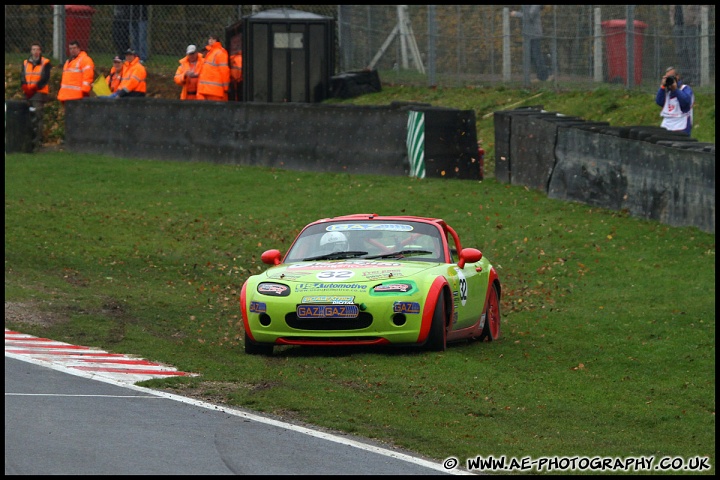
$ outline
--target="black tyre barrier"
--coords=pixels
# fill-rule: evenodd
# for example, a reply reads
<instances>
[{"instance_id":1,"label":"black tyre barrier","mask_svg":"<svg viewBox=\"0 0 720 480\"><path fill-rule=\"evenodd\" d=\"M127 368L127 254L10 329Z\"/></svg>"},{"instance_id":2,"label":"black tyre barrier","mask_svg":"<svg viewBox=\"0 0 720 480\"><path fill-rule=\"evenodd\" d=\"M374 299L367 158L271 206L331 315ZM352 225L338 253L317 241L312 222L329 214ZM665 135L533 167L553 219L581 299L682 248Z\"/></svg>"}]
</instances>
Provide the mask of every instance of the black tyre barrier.
<instances>
[{"instance_id":1,"label":"black tyre barrier","mask_svg":"<svg viewBox=\"0 0 720 480\"><path fill-rule=\"evenodd\" d=\"M5 153L32 153L34 149L33 140L34 136L30 109L30 105L24 101L14 101L10 100L5 102Z\"/></svg>"}]
</instances>

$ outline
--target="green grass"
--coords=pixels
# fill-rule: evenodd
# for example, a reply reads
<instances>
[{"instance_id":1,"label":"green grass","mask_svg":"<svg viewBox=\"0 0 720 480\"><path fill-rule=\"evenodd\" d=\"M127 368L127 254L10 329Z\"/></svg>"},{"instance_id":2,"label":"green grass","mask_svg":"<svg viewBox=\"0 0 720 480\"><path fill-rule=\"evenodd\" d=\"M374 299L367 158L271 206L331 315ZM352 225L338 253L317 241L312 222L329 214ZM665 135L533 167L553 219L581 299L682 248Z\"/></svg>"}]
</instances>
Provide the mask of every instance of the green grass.
<instances>
[{"instance_id":1,"label":"green grass","mask_svg":"<svg viewBox=\"0 0 720 480\"><path fill-rule=\"evenodd\" d=\"M30 334L137 355L202 375L195 378L147 381L144 385L188 394L377 439L435 458L504 455L511 457L562 455L613 456L708 456L715 472L715 237L694 228L675 228L616 212L547 198L542 192L495 182L312 173L216 164L130 160L59 152L5 155L5 298L45 315L44 324L8 321L4 325ZM457 229L465 246L477 246L496 265L503 285L503 339L492 343L461 343L442 353L400 350L281 347L272 357L250 356L243 353L237 296L246 277L265 269L259 255L268 248L286 249L300 228L317 218L359 212L442 217Z\"/></svg>"}]
</instances>

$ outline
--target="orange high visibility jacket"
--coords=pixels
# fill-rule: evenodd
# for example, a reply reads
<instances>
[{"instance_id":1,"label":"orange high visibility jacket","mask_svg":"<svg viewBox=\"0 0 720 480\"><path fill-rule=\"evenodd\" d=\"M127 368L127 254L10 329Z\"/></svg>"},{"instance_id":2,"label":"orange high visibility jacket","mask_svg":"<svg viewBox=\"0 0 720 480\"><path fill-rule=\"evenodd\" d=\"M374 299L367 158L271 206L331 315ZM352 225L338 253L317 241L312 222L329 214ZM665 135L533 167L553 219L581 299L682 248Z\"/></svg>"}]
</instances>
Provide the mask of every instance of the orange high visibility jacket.
<instances>
[{"instance_id":1,"label":"orange high visibility jacket","mask_svg":"<svg viewBox=\"0 0 720 480\"><path fill-rule=\"evenodd\" d=\"M118 72L115 66L112 66L109 75L106 79L107 84L110 89L110 91L114 93L118 88L121 82L122 76L122 69Z\"/></svg>"},{"instance_id":2,"label":"orange high visibility jacket","mask_svg":"<svg viewBox=\"0 0 720 480\"><path fill-rule=\"evenodd\" d=\"M230 56L230 71L231 81L236 83L243 80L242 63L242 53L238 53Z\"/></svg>"},{"instance_id":3,"label":"orange high visibility jacket","mask_svg":"<svg viewBox=\"0 0 720 480\"><path fill-rule=\"evenodd\" d=\"M174 78L175 83L183 87L181 92L180 99L184 100L188 98L188 94L192 99L197 93L198 77L187 77L185 73L199 73L202 69L204 62L203 54L198 53L196 63L192 65L187 56L178 61L180 64L177 69Z\"/></svg>"},{"instance_id":4,"label":"orange high visibility jacket","mask_svg":"<svg viewBox=\"0 0 720 480\"><path fill-rule=\"evenodd\" d=\"M50 63L49 59L41 56L37 63L33 61L32 56L24 61L22 84L25 84L35 86L37 93L49 94Z\"/></svg>"},{"instance_id":5,"label":"orange high visibility jacket","mask_svg":"<svg viewBox=\"0 0 720 480\"><path fill-rule=\"evenodd\" d=\"M205 60L198 80L198 94L220 97L224 96L228 91L230 79L230 69L228 63L228 52L222 47L221 42L217 41L210 48L208 52L205 56Z\"/></svg>"},{"instance_id":6,"label":"orange high visibility jacket","mask_svg":"<svg viewBox=\"0 0 720 480\"><path fill-rule=\"evenodd\" d=\"M57 99L61 101L81 99L89 94L92 88L92 84L94 79L94 62L85 51L81 51L75 58L67 60L64 65L60 89L58 93Z\"/></svg>"},{"instance_id":7,"label":"orange high visibility jacket","mask_svg":"<svg viewBox=\"0 0 720 480\"><path fill-rule=\"evenodd\" d=\"M123 62L122 77L118 90L124 90L126 94L132 92L146 93L146 79L147 73L145 68L140 62L140 58L136 56L132 62Z\"/></svg>"}]
</instances>

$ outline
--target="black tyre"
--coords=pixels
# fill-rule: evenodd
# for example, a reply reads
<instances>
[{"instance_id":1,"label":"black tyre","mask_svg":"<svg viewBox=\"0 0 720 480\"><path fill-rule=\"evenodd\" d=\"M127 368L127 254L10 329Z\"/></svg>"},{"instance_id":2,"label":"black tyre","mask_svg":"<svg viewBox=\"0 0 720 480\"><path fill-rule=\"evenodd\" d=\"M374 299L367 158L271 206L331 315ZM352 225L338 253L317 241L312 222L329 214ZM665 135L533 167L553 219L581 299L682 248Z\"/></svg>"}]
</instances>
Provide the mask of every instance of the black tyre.
<instances>
[{"instance_id":1,"label":"black tyre","mask_svg":"<svg viewBox=\"0 0 720 480\"><path fill-rule=\"evenodd\" d=\"M245 333L244 344L245 354L258 355L272 355L273 351L273 345L269 344L259 344L253 341Z\"/></svg>"},{"instance_id":2,"label":"black tyre","mask_svg":"<svg viewBox=\"0 0 720 480\"><path fill-rule=\"evenodd\" d=\"M485 322L482 333L479 338L480 341L487 341L489 342L497 339L500 335L500 318L499 299L496 286L492 284L485 313Z\"/></svg>"},{"instance_id":3,"label":"black tyre","mask_svg":"<svg viewBox=\"0 0 720 480\"><path fill-rule=\"evenodd\" d=\"M447 346L446 335L446 311L444 297L444 291L438 297L436 306L434 312L431 326L428 338L425 344L425 349L429 351L445 351Z\"/></svg>"}]
</instances>

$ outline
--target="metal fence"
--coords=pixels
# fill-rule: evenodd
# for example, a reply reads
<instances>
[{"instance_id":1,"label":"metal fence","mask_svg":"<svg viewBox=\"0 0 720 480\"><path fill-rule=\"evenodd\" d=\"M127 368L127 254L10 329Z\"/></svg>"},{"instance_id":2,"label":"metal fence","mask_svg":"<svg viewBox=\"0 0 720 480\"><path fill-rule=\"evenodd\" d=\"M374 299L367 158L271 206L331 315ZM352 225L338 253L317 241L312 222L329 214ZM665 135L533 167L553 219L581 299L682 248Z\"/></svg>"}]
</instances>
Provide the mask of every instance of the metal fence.
<instances>
[{"instance_id":1,"label":"metal fence","mask_svg":"<svg viewBox=\"0 0 720 480\"><path fill-rule=\"evenodd\" d=\"M136 5L66 5L5 5L5 42L6 64L9 58L28 55L32 41L41 41L45 54L54 57L56 65L64 61L66 41L77 39L93 58L105 61L129 46L137 49L149 70L174 69L188 44L205 45L209 33L214 32L222 36L225 28L254 13L271 9L294 9L334 18L336 22L337 73L373 68L378 70L381 80L419 85L458 86L501 84L527 85L537 81L528 35L523 35L523 20L511 14L522 9L522 5L293 5ZM666 66L679 66L688 84L715 93L715 6L685 6L696 10L698 15L685 13L685 27L671 24L674 6L662 5L544 5L541 12L540 58L549 71L549 86L595 89L599 84L618 84L627 88L656 86Z\"/></svg>"}]
</instances>

